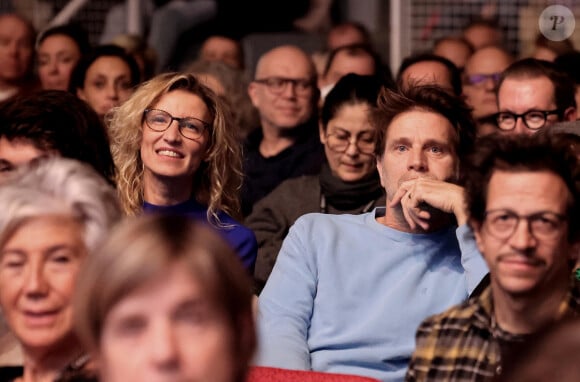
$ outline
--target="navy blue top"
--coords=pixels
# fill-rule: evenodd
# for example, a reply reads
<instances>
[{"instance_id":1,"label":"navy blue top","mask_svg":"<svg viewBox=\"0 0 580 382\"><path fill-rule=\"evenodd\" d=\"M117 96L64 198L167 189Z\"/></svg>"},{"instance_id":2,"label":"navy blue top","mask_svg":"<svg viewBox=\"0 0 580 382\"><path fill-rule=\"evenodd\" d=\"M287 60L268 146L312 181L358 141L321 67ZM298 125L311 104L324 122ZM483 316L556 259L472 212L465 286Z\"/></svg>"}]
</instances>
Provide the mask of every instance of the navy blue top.
<instances>
[{"instance_id":1,"label":"navy blue top","mask_svg":"<svg viewBox=\"0 0 580 382\"><path fill-rule=\"evenodd\" d=\"M232 227L218 227L208 222L207 217L207 209L208 208L191 199L185 202L170 206L161 206L155 205L145 202L143 204L143 211L146 213L159 213L185 215L197 221L206 222L226 239L236 252L242 261L245 268L253 275L257 252L257 243L256 238L252 230L246 227L234 219L223 211L218 211L218 216L221 222Z\"/></svg>"}]
</instances>

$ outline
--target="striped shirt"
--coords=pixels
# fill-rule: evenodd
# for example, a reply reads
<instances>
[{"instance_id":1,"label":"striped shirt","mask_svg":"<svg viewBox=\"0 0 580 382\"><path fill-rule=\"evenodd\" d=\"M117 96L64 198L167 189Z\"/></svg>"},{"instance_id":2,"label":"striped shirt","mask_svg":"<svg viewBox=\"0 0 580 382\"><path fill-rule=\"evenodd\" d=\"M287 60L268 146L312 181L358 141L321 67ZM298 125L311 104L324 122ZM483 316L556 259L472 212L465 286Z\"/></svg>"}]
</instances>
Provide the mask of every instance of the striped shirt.
<instances>
[{"instance_id":1,"label":"striped shirt","mask_svg":"<svg viewBox=\"0 0 580 382\"><path fill-rule=\"evenodd\" d=\"M501 365L510 355L510 350L525 343L532 335L527 336L510 334L497 326L493 317L491 287L487 286L480 296L472 298L464 303L451 308L445 312L428 318L421 324L416 333L416 348L411 360L406 377L406 382L419 381L454 381L458 382L477 381L488 381L501 373ZM580 311L580 282L574 279L569 292L560 305L558 317L572 316Z\"/></svg>"}]
</instances>

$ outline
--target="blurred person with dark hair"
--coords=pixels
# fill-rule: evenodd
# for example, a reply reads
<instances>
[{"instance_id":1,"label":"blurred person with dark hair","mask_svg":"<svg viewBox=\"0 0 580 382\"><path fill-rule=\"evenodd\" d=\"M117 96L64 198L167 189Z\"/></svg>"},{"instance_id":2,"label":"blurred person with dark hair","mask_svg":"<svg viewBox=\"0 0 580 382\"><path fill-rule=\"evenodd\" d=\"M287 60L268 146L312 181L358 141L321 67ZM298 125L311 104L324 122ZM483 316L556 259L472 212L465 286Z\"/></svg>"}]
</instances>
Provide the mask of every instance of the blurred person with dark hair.
<instances>
[{"instance_id":1,"label":"blurred person with dark hair","mask_svg":"<svg viewBox=\"0 0 580 382\"><path fill-rule=\"evenodd\" d=\"M88 103L102 119L113 108L120 105L127 100L141 81L141 72L134 58L121 47L114 45L99 45L87 54L82 56L72 72L69 87L69 91Z\"/></svg>"},{"instance_id":2,"label":"blurred person with dark hair","mask_svg":"<svg viewBox=\"0 0 580 382\"><path fill-rule=\"evenodd\" d=\"M110 149L108 135L100 118L89 105L68 92L57 90L39 90L28 94L18 95L0 103L0 172L4 173L12 171L20 165L33 161L41 162L49 156L60 156L79 160L89 164L108 181L113 183L115 175L115 169Z\"/></svg>"},{"instance_id":3,"label":"blurred person with dark hair","mask_svg":"<svg viewBox=\"0 0 580 382\"><path fill-rule=\"evenodd\" d=\"M89 40L88 34L79 24L65 24L49 28L40 33L36 46L37 64L37 71L42 88L48 90L68 90L71 75L74 68L81 57L89 52L91 48Z\"/></svg>"},{"instance_id":4,"label":"blurred person with dark hair","mask_svg":"<svg viewBox=\"0 0 580 382\"><path fill-rule=\"evenodd\" d=\"M451 93L459 97L462 93L461 74L458 68L450 60L432 53L421 53L406 57L401 64L396 75L396 81L397 85L401 90L416 85L421 85L432 84L437 85Z\"/></svg>"},{"instance_id":5,"label":"blurred person with dark hair","mask_svg":"<svg viewBox=\"0 0 580 382\"><path fill-rule=\"evenodd\" d=\"M199 51L199 58L208 61L221 61L235 69L243 71L245 66L243 47L240 41L227 36L219 35L211 35L205 39L202 44Z\"/></svg>"}]
</instances>

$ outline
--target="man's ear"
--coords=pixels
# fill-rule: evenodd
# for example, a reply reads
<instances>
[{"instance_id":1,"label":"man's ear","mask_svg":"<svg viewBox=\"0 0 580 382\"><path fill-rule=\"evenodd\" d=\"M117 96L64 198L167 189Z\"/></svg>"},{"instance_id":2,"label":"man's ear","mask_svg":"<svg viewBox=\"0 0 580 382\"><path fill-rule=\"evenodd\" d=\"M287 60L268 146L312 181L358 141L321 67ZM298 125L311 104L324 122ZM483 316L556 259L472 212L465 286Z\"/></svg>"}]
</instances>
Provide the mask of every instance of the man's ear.
<instances>
[{"instance_id":1,"label":"man's ear","mask_svg":"<svg viewBox=\"0 0 580 382\"><path fill-rule=\"evenodd\" d=\"M575 121L577 118L577 112L576 108L572 107L568 107L564 112L563 116L563 120L566 121Z\"/></svg>"},{"instance_id":2,"label":"man's ear","mask_svg":"<svg viewBox=\"0 0 580 382\"><path fill-rule=\"evenodd\" d=\"M326 144L326 134L322 121L319 121L319 136L320 140L323 145Z\"/></svg>"},{"instance_id":3,"label":"man's ear","mask_svg":"<svg viewBox=\"0 0 580 382\"><path fill-rule=\"evenodd\" d=\"M87 100L85 94L84 95L84 90L81 88L77 88L76 93L77 97L82 100L85 101Z\"/></svg>"},{"instance_id":4,"label":"man's ear","mask_svg":"<svg viewBox=\"0 0 580 382\"><path fill-rule=\"evenodd\" d=\"M379 174L380 179L380 183L385 190L386 190L386 183L384 178L383 180L383 169L382 156L377 156L376 159L376 167Z\"/></svg>"}]
</instances>

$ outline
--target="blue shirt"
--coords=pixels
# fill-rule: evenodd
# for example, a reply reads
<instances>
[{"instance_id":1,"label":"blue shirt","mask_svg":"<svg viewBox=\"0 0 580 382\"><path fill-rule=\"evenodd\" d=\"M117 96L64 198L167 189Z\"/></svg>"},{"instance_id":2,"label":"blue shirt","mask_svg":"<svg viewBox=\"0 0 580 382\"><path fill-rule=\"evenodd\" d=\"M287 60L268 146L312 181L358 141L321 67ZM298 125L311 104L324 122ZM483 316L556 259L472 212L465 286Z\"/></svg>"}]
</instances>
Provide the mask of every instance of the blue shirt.
<instances>
[{"instance_id":1,"label":"blue shirt","mask_svg":"<svg viewBox=\"0 0 580 382\"><path fill-rule=\"evenodd\" d=\"M195 220L207 223L221 235L231 246L235 251L250 274L253 274L257 253L257 243L256 238L252 230L244 226L223 211L218 211L218 216L222 224L226 225L226 227L219 227L208 222L207 217L207 207L203 206L193 199L175 205L167 206L161 206L155 205L145 202L143 204L143 211L146 213L152 213L175 214L187 216Z\"/></svg>"}]
</instances>

